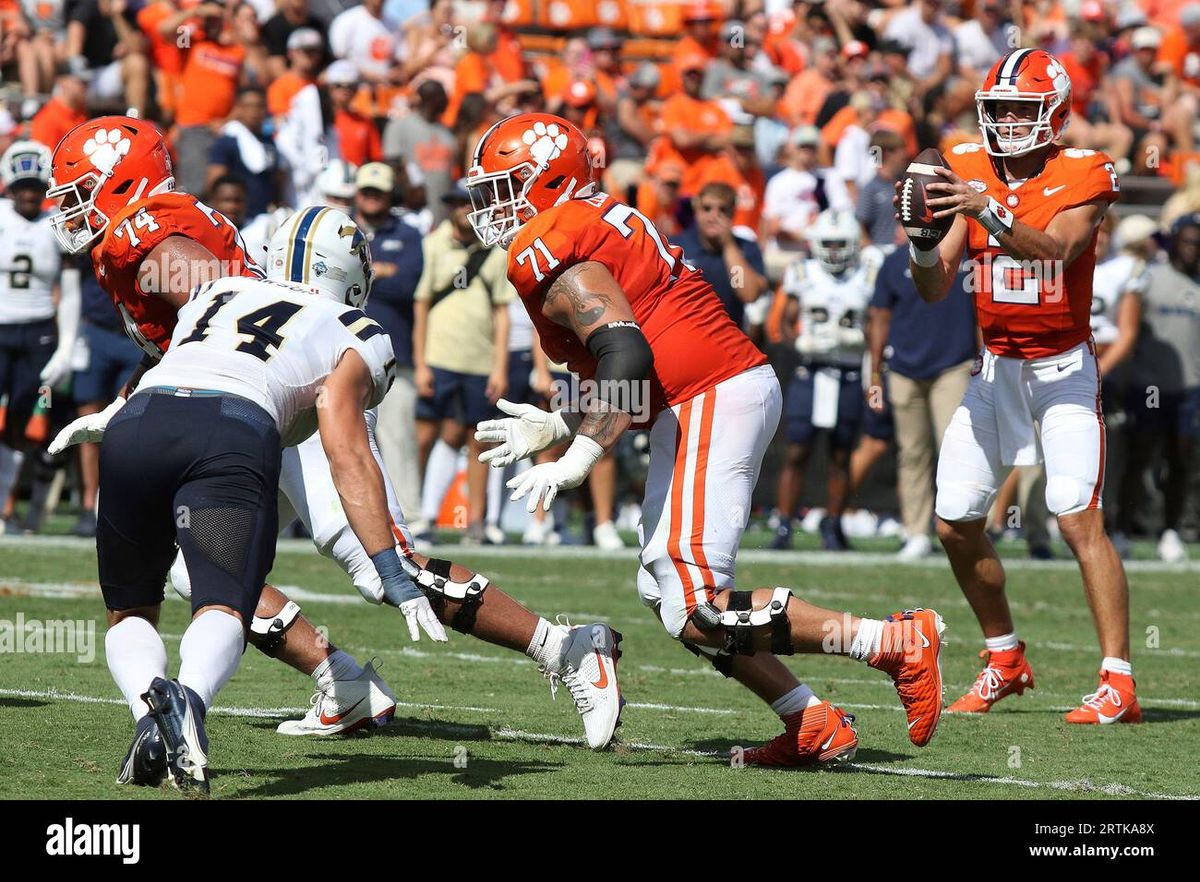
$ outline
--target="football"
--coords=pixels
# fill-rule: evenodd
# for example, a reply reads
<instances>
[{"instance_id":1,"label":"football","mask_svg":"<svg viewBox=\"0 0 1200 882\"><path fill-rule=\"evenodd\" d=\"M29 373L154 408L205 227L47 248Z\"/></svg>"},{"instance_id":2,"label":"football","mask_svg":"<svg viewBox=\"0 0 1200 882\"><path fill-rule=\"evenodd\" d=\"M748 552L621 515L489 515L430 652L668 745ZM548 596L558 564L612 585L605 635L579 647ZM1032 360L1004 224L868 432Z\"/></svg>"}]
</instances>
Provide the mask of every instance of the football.
<instances>
[{"instance_id":1,"label":"football","mask_svg":"<svg viewBox=\"0 0 1200 882\"><path fill-rule=\"evenodd\" d=\"M929 198L935 198L936 194L927 195L926 189L929 184L946 180L935 170L939 167L949 167L942 156L935 148L928 148L920 153L908 166L901 180L899 199L899 217L905 232L914 246L922 250L933 250L950 229L954 219L953 215L935 219L932 210L927 204Z\"/></svg>"}]
</instances>

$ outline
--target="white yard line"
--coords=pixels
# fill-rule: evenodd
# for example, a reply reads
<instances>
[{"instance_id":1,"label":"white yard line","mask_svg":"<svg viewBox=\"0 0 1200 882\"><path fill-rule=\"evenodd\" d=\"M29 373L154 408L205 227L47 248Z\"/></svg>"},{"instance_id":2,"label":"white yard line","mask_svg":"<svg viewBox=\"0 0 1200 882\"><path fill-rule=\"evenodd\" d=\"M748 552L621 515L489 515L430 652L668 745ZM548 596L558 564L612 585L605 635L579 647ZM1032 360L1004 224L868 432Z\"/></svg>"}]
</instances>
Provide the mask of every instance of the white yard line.
<instances>
[{"instance_id":1,"label":"white yard line","mask_svg":"<svg viewBox=\"0 0 1200 882\"><path fill-rule=\"evenodd\" d=\"M1098 785L1088 780L1040 782L1011 777L981 776L950 771L903 767L894 767L851 762L844 767L878 774L959 781L1009 787L1102 793L1107 795L1155 799L1200 799L1197 795L1178 795L1141 791L1119 783ZM89 704L124 705L124 700L83 695L72 692L0 689L0 696L66 701ZM497 738L524 742L581 746L584 740L576 737L530 732L499 726L492 732ZM214 706L211 712L246 718L273 718L285 715L305 712L307 708L255 708ZM623 746L634 750L673 753L706 758L727 756L718 751L702 751L644 742L622 742ZM398 702L399 706L414 708L499 713L498 709ZM461 731L462 725L420 722L418 726L451 732ZM671 709L669 705L644 705L658 709Z\"/></svg>"},{"instance_id":2,"label":"white yard line","mask_svg":"<svg viewBox=\"0 0 1200 882\"><path fill-rule=\"evenodd\" d=\"M738 561L745 563L774 563L784 565L804 564L872 568L932 568L948 571L948 562L939 554L919 561L902 561L887 552L776 551L767 549L743 549L738 552ZM623 564L637 560L638 549L631 547L621 551L605 552L592 546L526 547L513 545L503 546L460 548L453 545L437 546L438 553L448 552L459 557L485 560L517 558L548 559L601 559ZM67 536L22 536L0 536L0 547L49 549L53 548L94 549L96 540ZM1133 572L1200 573L1200 560L1191 560L1177 564L1169 564L1159 561L1124 561L1125 570ZM1071 559L1036 561L1023 558L1002 558L1005 568L1012 570L1077 570L1077 564ZM276 551L287 554L298 553L317 556L316 550L309 539L279 539Z\"/></svg>"}]
</instances>

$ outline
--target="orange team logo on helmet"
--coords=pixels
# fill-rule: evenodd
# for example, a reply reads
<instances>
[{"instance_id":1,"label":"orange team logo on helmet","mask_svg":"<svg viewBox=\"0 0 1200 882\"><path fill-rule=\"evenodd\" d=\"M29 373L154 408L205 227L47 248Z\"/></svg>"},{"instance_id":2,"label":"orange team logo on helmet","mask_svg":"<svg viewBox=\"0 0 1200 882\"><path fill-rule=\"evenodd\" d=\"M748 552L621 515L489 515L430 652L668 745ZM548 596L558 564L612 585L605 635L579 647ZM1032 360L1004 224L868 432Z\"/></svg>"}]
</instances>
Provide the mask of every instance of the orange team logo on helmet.
<instances>
[{"instance_id":1,"label":"orange team logo on helmet","mask_svg":"<svg viewBox=\"0 0 1200 882\"><path fill-rule=\"evenodd\" d=\"M127 116L107 116L83 123L67 133L55 148L52 159L49 198L57 200L60 210L51 217L51 225L61 246L70 253L80 253L94 244L107 228L112 217L124 208L144 198L174 189L174 178L169 154L160 131L150 123Z\"/></svg>"},{"instance_id":2,"label":"orange team logo on helmet","mask_svg":"<svg viewBox=\"0 0 1200 882\"><path fill-rule=\"evenodd\" d=\"M466 177L472 200L471 223L483 244L507 246L520 227L540 212L573 198L592 196L596 188L588 141L580 130L565 119L546 113L526 113L510 117L493 125L478 142Z\"/></svg>"},{"instance_id":3,"label":"orange team logo on helmet","mask_svg":"<svg viewBox=\"0 0 1200 882\"><path fill-rule=\"evenodd\" d=\"M1039 49L1018 49L1007 54L992 66L975 98L979 123L986 151L992 156L1020 156L1056 141L1068 126L1071 103L1071 81L1061 63L1049 53ZM1021 104L1028 105L1022 113Z\"/></svg>"}]
</instances>

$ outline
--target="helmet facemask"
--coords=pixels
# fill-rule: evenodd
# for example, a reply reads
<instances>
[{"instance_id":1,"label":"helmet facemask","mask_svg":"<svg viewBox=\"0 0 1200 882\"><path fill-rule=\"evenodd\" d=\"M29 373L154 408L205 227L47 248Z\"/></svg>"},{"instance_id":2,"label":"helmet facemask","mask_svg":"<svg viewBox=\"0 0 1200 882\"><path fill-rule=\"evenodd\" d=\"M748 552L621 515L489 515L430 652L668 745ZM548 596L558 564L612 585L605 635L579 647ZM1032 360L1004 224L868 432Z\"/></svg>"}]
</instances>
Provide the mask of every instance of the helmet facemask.
<instances>
[{"instance_id":1,"label":"helmet facemask","mask_svg":"<svg viewBox=\"0 0 1200 882\"><path fill-rule=\"evenodd\" d=\"M1021 156L1050 143L1055 139L1052 117L1066 99L1060 94L1046 95L1034 92L1004 92L993 89L976 92L977 113L986 151L993 156ZM996 111L1000 102L1016 102L1036 105L1038 111L1035 118L1004 122L996 120Z\"/></svg>"},{"instance_id":2,"label":"helmet facemask","mask_svg":"<svg viewBox=\"0 0 1200 882\"><path fill-rule=\"evenodd\" d=\"M527 198L528 192L542 170L529 161L512 168L487 173L477 166L469 170L467 184L473 210L468 216L468 220L482 243L488 247L499 245L506 248L523 224L536 215L537 211Z\"/></svg>"},{"instance_id":3,"label":"helmet facemask","mask_svg":"<svg viewBox=\"0 0 1200 882\"><path fill-rule=\"evenodd\" d=\"M59 203L59 211L51 215L50 222L56 238L62 248L72 254L81 253L93 244L107 229L110 219L94 205L103 179L99 173L90 171L63 185L55 185L53 178L46 197Z\"/></svg>"},{"instance_id":4,"label":"helmet facemask","mask_svg":"<svg viewBox=\"0 0 1200 882\"><path fill-rule=\"evenodd\" d=\"M839 275L847 270L854 262L856 258L856 243L846 239L815 239L812 243L813 254L826 270L832 274Z\"/></svg>"}]
</instances>

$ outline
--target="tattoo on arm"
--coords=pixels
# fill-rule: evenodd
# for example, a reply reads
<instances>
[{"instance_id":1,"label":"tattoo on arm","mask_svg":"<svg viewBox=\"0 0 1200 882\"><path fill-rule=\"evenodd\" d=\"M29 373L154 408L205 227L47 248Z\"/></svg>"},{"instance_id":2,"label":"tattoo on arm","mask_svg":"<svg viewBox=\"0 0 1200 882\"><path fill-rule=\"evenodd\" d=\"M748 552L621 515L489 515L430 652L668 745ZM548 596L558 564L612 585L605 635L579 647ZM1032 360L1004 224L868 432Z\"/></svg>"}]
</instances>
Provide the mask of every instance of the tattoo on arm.
<instances>
[{"instance_id":1,"label":"tattoo on arm","mask_svg":"<svg viewBox=\"0 0 1200 882\"><path fill-rule=\"evenodd\" d=\"M605 316L613 305L613 299L609 294L586 287L580 277L587 264L579 264L569 268L553 281L544 298L543 313L554 322L575 332L581 341L585 340Z\"/></svg>"},{"instance_id":2,"label":"tattoo on arm","mask_svg":"<svg viewBox=\"0 0 1200 882\"><path fill-rule=\"evenodd\" d=\"M597 402L597 409L584 413L582 421L577 432L591 438L606 449L611 448L632 422L630 414L614 409L608 409L606 404Z\"/></svg>"}]
</instances>

